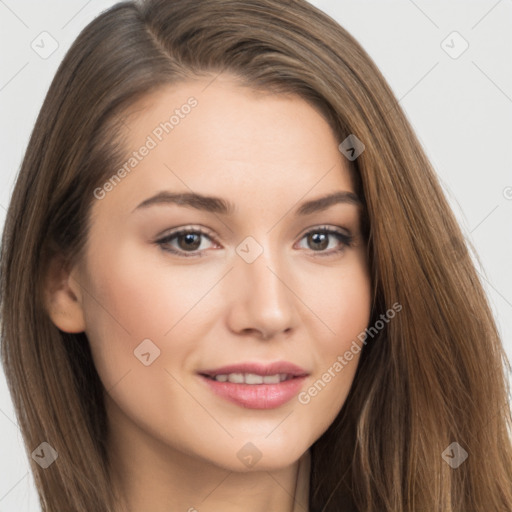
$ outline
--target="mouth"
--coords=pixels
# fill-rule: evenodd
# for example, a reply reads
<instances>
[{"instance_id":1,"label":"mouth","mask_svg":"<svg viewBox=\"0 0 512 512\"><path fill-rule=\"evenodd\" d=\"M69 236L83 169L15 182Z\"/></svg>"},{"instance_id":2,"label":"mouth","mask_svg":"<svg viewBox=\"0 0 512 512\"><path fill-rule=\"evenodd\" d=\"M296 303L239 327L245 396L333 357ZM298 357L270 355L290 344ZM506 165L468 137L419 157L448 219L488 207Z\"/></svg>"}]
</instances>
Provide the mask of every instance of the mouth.
<instances>
[{"instance_id":1,"label":"mouth","mask_svg":"<svg viewBox=\"0 0 512 512\"><path fill-rule=\"evenodd\" d=\"M245 363L221 367L216 369L199 371L198 374L207 385L209 389L222 398L241 407L253 409L273 409L279 407L288 402L298 393L309 373L295 364L283 362L269 364Z\"/></svg>"},{"instance_id":2,"label":"mouth","mask_svg":"<svg viewBox=\"0 0 512 512\"><path fill-rule=\"evenodd\" d=\"M261 385L262 384L278 384L282 382L287 381L296 377L290 374L282 373L271 375L261 375L253 373L231 373L227 374L218 374L214 376L204 375L203 376L209 379L219 382L228 382L234 384Z\"/></svg>"}]
</instances>

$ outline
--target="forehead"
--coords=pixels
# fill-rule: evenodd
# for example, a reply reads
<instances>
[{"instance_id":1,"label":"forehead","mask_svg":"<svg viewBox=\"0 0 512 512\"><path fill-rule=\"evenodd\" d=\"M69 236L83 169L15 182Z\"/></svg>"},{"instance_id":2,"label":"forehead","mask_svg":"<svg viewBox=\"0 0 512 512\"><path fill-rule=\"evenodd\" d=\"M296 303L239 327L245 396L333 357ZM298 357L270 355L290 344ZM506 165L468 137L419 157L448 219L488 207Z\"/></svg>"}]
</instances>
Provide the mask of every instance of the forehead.
<instances>
[{"instance_id":1,"label":"forehead","mask_svg":"<svg viewBox=\"0 0 512 512\"><path fill-rule=\"evenodd\" d=\"M288 196L297 201L310 190L313 197L334 190L354 190L347 162L338 150L339 142L326 120L314 107L299 96L267 93L240 86L233 80L219 77L214 80L198 80L167 86L141 99L128 110L125 117L124 143L127 155L123 165L122 178L109 193L109 201L118 198L128 207L134 208L144 196L165 189L227 197L234 203L261 196L281 201Z\"/></svg>"}]
</instances>

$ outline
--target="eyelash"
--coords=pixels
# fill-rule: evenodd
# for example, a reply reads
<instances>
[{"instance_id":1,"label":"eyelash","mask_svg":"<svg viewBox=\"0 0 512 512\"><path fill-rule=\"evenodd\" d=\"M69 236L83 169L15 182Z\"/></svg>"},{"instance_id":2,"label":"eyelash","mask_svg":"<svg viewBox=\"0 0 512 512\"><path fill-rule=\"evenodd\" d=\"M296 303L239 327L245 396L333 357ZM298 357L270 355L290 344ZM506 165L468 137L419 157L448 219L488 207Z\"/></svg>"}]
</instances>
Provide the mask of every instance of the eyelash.
<instances>
[{"instance_id":1,"label":"eyelash","mask_svg":"<svg viewBox=\"0 0 512 512\"><path fill-rule=\"evenodd\" d=\"M181 257L203 257L202 251L195 250L195 252L178 250L169 248L168 244L173 239L181 235L192 234L200 234L205 236L211 240L215 241L211 234L201 229L184 228L170 233L164 237L154 242L161 248L161 249ZM333 229L326 226L321 226L321 227L313 229L305 233L301 238L301 240L311 234L318 233L336 235L341 242L340 247L329 251L312 251L314 257L326 257L341 253L343 251L348 247L352 247L354 243L354 236L345 234L338 230Z\"/></svg>"}]
</instances>

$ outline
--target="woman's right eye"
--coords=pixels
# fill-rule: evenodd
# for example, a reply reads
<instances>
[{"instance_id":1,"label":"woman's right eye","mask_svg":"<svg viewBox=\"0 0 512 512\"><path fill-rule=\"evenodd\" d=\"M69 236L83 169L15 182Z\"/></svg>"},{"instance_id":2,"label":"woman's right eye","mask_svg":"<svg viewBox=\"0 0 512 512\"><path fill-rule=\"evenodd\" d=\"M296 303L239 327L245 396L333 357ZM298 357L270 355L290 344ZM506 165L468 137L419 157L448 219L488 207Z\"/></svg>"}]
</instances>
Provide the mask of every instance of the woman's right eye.
<instances>
[{"instance_id":1,"label":"woman's right eye","mask_svg":"<svg viewBox=\"0 0 512 512\"><path fill-rule=\"evenodd\" d=\"M199 229L182 229L172 232L154 242L164 250L173 254L185 257L204 256L203 252L207 249L204 248L200 249L202 240L201 237L205 237L212 240L211 235L204 231ZM178 248L170 243L174 241L177 242Z\"/></svg>"}]
</instances>

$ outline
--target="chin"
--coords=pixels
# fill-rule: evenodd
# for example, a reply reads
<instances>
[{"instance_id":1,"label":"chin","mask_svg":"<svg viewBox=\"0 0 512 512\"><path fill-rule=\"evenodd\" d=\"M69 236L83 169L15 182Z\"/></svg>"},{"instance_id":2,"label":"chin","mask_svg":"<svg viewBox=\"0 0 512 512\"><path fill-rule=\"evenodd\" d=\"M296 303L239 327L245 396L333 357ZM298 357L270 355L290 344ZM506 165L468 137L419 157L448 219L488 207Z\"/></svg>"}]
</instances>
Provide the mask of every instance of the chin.
<instances>
[{"instance_id":1,"label":"chin","mask_svg":"<svg viewBox=\"0 0 512 512\"><path fill-rule=\"evenodd\" d=\"M268 471L276 471L288 467L297 462L310 446L308 439L299 440L289 436L285 439L281 438L270 440L271 436L265 439L266 436L246 435L241 438L231 439L226 446L221 447L222 451L218 451L219 445L215 453L207 454L203 452L203 457L207 458L214 464L227 470L237 472Z\"/></svg>"}]
</instances>

